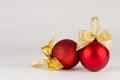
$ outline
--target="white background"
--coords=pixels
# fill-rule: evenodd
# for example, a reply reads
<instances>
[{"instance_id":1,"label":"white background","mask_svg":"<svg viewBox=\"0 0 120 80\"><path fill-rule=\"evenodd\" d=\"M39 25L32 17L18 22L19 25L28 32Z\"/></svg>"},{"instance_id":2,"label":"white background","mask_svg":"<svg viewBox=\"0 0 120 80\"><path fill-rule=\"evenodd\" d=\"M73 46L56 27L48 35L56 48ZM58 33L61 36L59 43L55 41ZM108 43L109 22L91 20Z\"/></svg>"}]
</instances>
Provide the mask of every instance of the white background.
<instances>
[{"instance_id":1,"label":"white background","mask_svg":"<svg viewBox=\"0 0 120 80\"><path fill-rule=\"evenodd\" d=\"M120 1L118 0L0 0L0 80L109 80L120 79L120 62L119 64L120 56L120 5ZM39 58L46 58L40 50L40 46L42 46L46 44L51 38L56 37L56 41L61 40L59 39L67 38L72 39L76 41L77 39L78 33L80 29L84 29L89 30L89 24L90 18L93 16L97 16L100 18L101 24L101 30L108 29L110 29L113 36L113 44L112 49L110 55L110 60L108 65L102 70L98 72L92 72L88 71L82 67L80 63L77 67L71 70L70 70L48 71L43 69L37 69L31 68L31 62Z\"/></svg>"}]
</instances>

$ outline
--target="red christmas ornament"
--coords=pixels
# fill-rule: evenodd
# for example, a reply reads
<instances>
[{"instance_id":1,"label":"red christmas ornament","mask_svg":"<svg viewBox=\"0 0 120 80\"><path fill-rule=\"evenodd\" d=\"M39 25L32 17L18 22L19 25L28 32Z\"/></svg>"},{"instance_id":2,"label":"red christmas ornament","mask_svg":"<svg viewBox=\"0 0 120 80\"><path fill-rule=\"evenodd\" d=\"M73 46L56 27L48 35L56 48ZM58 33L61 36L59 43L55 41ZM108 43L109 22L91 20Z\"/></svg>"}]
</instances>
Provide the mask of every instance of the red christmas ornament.
<instances>
[{"instance_id":1,"label":"red christmas ornament","mask_svg":"<svg viewBox=\"0 0 120 80\"><path fill-rule=\"evenodd\" d=\"M68 69L73 67L78 64L79 60L78 53L77 55L76 49L77 45L76 42L73 41L68 39L63 39L65 40L62 40L56 43L54 47L53 48L52 53L52 57L53 57L57 58L64 67L62 68L67 69Z\"/></svg>"},{"instance_id":2,"label":"red christmas ornament","mask_svg":"<svg viewBox=\"0 0 120 80\"><path fill-rule=\"evenodd\" d=\"M111 34L109 30L102 30L104 31L100 32L100 22L98 18L99 17L93 17L91 18L90 27L90 31L82 30L80 31L78 39L78 43L77 48L79 55L80 60L82 65L89 70L93 71L97 71L103 69L105 67L109 60L109 51L111 47L112 43L112 38ZM94 32L94 24L96 21L96 32Z\"/></svg>"},{"instance_id":3,"label":"red christmas ornament","mask_svg":"<svg viewBox=\"0 0 120 80\"><path fill-rule=\"evenodd\" d=\"M80 50L79 49L79 54L80 60L83 66L88 69L92 71L97 71L105 67L105 66L108 62L109 58L109 52L106 47L105 47L102 45L96 40L94 40L94 41L90 43L85 47Z\"/></svg>"}]
</instances>

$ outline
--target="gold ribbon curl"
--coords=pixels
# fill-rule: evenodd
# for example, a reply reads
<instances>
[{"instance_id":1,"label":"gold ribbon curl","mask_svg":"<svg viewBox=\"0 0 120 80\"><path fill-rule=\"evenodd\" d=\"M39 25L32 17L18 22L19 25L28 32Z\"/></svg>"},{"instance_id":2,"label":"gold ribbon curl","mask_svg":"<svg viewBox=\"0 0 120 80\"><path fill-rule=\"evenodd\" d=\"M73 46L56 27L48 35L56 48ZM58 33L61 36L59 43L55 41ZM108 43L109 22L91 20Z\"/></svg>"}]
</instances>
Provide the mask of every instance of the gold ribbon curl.
<instances>
[{"instance_id":1,"label":"gold ribbon curl","mask_svg":"<svg viewBox=\"0 0 120 80\"><path fill-rule=\"evenodd\" d=\"M46 45L42 47L41 48L41 49L44 54L44 56L45 54L48 59L42 59L35 61L32 63L32 67L38 68L43 66L47 66L47 69L50 70L56 70L64 68L63 67L63 66L56 58L52 57L52 51L54 44L53 46L54 42L54 39L53 39L49 41L48 45Z\"/></svg>"},{"instance_id":2,"label":"gold ribbon curl","mask_svg":"<svg viewBox=\"0 0 120 80\"><path fill-rule=\"evenodd\" d=\"M80 49L85 47L86 46L91 42L95 40L96 40L106 47L109 51L110 50L112 45L112 36L109 30L102 30L104 31L100 32L100 22L98 18L99 17L92 17L90 23L90 31L82 30L80 30L78 38L77 50L81 50ZM96 31L94 34L94 24L96 20Z\"/></svg>"}]
</instances>

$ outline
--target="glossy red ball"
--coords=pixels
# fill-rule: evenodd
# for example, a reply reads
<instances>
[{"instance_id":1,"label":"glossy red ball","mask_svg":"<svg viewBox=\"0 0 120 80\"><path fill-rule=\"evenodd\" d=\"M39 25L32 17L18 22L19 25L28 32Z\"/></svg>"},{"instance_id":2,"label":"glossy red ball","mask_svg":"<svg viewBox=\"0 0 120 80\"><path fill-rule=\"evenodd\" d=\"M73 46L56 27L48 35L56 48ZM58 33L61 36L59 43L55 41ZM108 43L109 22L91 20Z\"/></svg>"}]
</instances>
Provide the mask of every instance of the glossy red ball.
<instances>
[{"instance_id":1,"label":"glossy red ball","mask_svg":"<svg viewBox=\"0 0 120 80\"><path fill-rule=\"evenodd\" d=\"M77 44L75 44L77 43L73 41L68 39L64 39L56 43L54 47L53 48L52 52L52 56L58 59L64 67L64 69L68 69L74 67L76 64L77 66L77 64L79 61L79 57L76 51Z\"/></svg>"},{"instance_id":2,"label":"glossy red ball","mask_svg":"<svg viewBox=\"0 0 120 80\"><path fill-rule=\"evenodd\" d=\"M92 42L85 47L80 50L79 49L79 54L80 60L83 66L89 70L93 71L97 71L100 70L105 67L109 60L109 53L108 49L101 44L96 40Z\"/></svg>"}]
</instances>

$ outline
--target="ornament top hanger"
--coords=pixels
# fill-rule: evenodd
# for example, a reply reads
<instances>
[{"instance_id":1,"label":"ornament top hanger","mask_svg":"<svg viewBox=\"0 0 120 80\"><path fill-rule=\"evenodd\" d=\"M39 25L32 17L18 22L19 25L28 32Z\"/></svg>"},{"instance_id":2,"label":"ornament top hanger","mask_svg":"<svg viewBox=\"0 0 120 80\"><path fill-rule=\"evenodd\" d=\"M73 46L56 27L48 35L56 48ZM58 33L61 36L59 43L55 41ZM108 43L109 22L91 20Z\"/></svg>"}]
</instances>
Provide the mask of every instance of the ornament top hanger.
<instances>
[{"instance_id":1,"label":"ornament top hanger","mask_svg":"<svg viewBox=\"0 0 120 80\"><path fill-rule=\"evenodd\" d=\"M82 30L80 30L78 38L78 42L77 49L78 50L86 46L91 42L95 40L96 40L106 47L109 51L110 50L112 45L112 36L109 30L102 30L104 31L100 32L100 21L98 17L92 17L90 23L90 31ZM96 31L94 34L94 24L96 21Z\"/></svg>"},{"instance_id":2,"label":"ornament top hanger","mask_svg":"<svg viewBox=\"0 0 120 80\"><path fill-rule=\"evenodd\" d=\"M62 64L55 58L51 57L52 53L53 46L54 42L55 39L51 39L48 43L48 44L42 47L41 48L41 49L44 54L48 59L43 59L37 60L33 62L32 63L32 67L33 67L37 68L38 66L38 68L43 66L47 66L47 69L50 70L57 70L63 68Z\"/></svg>"}]
</instances>

